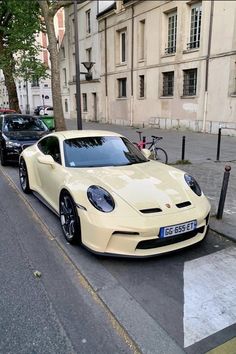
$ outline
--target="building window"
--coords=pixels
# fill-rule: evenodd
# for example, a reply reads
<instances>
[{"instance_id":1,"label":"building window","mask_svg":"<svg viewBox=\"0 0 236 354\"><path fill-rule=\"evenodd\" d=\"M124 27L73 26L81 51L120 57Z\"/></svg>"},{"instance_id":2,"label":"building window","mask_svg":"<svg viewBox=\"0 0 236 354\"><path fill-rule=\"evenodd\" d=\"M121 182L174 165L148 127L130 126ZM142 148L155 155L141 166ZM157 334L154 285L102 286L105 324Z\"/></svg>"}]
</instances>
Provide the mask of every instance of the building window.
<instances>
[{"instance_id":1,"label":"building window","mask_svg":"<svg viewBox=\"0 0 236 354\"><path fill-rule=\"evenodd\" d=\"M87 48L86 51L86 61L91 62L92 60L92 48Z\"/></svg>"},{"instance_id":2,"label":"building window","mask_svg":"<svg viewBox=\"0 0 236 354\"><path fill-rule=\"evenodd\" d=\"M174 71L170 71L172 72L167 72L163 73L163 96L173 96L174 88Z\"/></svg>"},{"instance_id":3,"label":"building window","mask_svg":"<svg viewBox=\"0 0 236 354\"><path fill-rule=\"evenodd\" d=\"M86 31L87 33L91 33L91 11L89 10L87 11L86 12Z\"/></svg>"},{"instance_id":4,"label":"building window","mask_svg":"<svg viewBox=\"0 0 236 354\"><path fill-rule=\"evenodd\" d=\"M201 3L197 3L199 4L194 4L191 8L191 16L190 35L190 41L187 45L187 49L192 49L199 48L200 44L201 23L202 10L202 6Z\"/></svg>"},{"instance_id":5,"label":"building window","mask_svg":"<svg viewBox=\"0 0 236 354\"><path fill-rule=\"evenodd\" d=\"M75 92L74 97L74 108L76 112L77 110L77 95Z\"/></svg>"},{"instance_id":6,"label":"building window","mask_svg":"<svg viewBox=\"0 0 236 354\"><path fill-rule=\"evenodd\" d=\"M39 79L38 78L34 78L31 85L33 87L39 87Z\"/></svg>"},{"instance_id":7,"label":"building window","mask_svg":"<svg viewBox=\"0 0 236 354\"><path fill-rule=\"evenodd\" d=\"M68 101L69 100L65 99L65 111L67 114L68 110Z\"/></svg>"},{"instance_id":8,"label":"building window","mask_svg":"<svg viewBox=\"0 0 236 354\"><path fill-rule=\"evenodd\" d=\"M144 98L145 94L145 79L144 75L140 75L139 78L139 96L140 98Z\"/></svg>"},{"instance_id":9,"label":"building window","mask_svg":"<svg viewBox=\"0 0 236 354\"><path fill-rule=\"evenodd\" d=\"M66 48L62 47L61 46L62 58L65 59L65 49Z\"/></svg>"},{"instance_id":10,"label":"building window","mask_svg":"<svg viewBox=\"0 0 236 354\"><path fill-rule=\"evenodd\" d=\"M63 82L64 80L63 85L66 86L67 86L67 77L66 68L63 68Z\"/></svg>"},{"instance_id":11,"label":"building window","mask_svg":"<svg viewBox=\"0 0 236 354\"><path fill-rule=\"evenodd\" d=\"M183 96L192 96L196 95L197 79L197 69L192 69L188 70L183 70L184 74L183 91Z\"/></svg>"},{"instance_id":12,"label":"building window","mask_svg":"<svg viewBox=\"0 0 236 354\"><path fill-rule=\"evenodd\" d=\"M177 12L173 12L168 15L168 45L166 49L165 47L165 53L168 54L175 53L176 51L176 44L177 26Z\"/></svg>"},{"instance_id":13,"label":"building window","mask_svg":"<svg viewBox=\"0 0 236 354\"><path fill-rule=\"evenodd\" d=\"M127 83L127 79L125 78L120 78L122 79L118 79L118 97L121 98L126 98L127 96L127 89L126 87Z\"/></svg>"},{"instance_id":14,"label":"building window","mask_svg":"<svg viewBox=\"0 0 236 354\"><path fill-rule=\"evenodd\" d=\"M71 28L71 38L72 42L75 42L75 21L76 20L72 19Z\"/></svg>"},{"instance_id":15,"label":"building window","mask_svg":"<svg viewBox=\"0 0 236 354\"><path fill-rule=\"evenodd\" d=\"M126 31L122 31L121 33L120 31L120 61L121 63L125 63L126 61Z\"/></svg>"},{"instance_id":16,"label":"building window","mask_svg":"<svg viewBox=\"0 0 236 354\"><path fill-rule=\"evenodd\" d=\"M143 20L139 22L139 60L143 60L145 57L145 20Z\"/></svg>"},{"instance_id":17,"label":"building window","mask_svg":"<svg viewBox=\"0 0 236 354\"><path fill-rule=\"evenodd\" d=\"M83 112L87 112L88 111L87 100L87 94L85 93L82 94L83 102Z\"/></svg>"},{"instance_id":18,"label":"building window","mask_svg":"<svg viewBox=\"0 0 236 354\"><path fill-rule=\"evenodd\" d=\"M236 60L234 63L234 74L232 75L233 77L233 84L232 95L234 95L235 97L236 93Z\"/></svg>"}]
</instances>

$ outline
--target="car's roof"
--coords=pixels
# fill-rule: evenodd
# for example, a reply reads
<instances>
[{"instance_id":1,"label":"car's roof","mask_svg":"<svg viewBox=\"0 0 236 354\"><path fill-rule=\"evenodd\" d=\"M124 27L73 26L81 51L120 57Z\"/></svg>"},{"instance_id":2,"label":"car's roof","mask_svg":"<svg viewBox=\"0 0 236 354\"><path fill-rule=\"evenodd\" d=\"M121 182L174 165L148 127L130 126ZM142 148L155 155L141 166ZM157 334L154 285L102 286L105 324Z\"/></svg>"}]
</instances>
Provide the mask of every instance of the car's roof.
<instances>
[{"instance_id":1,"label":"car's roof","mask_svg":"<svg viewBox=\"0 0 236 354\"><path fill-rule=\"evenodd\" d=\"M54 135L63 137L65 139L69 139L86 137L103 136L122 136L119 134L111 131L93 130L69 130L67 131L63 131L52 133Z\"/></svg>"}]
</instances>

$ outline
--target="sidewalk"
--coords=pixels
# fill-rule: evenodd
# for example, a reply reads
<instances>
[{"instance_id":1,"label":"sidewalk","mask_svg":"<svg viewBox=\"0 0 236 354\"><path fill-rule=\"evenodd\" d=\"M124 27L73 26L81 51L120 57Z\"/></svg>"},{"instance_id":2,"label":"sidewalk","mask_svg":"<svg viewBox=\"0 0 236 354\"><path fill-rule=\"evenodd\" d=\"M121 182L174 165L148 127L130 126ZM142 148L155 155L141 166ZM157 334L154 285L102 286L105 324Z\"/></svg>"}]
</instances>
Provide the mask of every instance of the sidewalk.
<instances>
[{"instance_id":1,"label":"sidewalk","mask_svg":"<svg viewBox=\"0 0 236 354\"><path fill-rule=\"evenodd\" d=\"M185 165L179 164L175 166L190 173L196 178L205 194L208 198L212 206L210 225L211 229L235 241L236 241L236 137L222 136L221 142L220 161L216 163L217 143L217 135L198 133L187 131L163 130L155 128L142 128L143 134L148 137L152 135L163 136L163 139L160 144L168 153L169 163L176 164L176 161L181 160L182 148L182 138L184 135L186 140L185 155L185 159L192 163ZM126 136L132 141L138 141L137 128L90 122L88 123L83 122L83 129L107 130L117 132ZM230 165L231 169L223 216L222 220L217 220L215 216L217 212L220 195L225 165ZM76 129L76 120L67 119L66 122L68 129Z\"/></svg>"}]
</instances>

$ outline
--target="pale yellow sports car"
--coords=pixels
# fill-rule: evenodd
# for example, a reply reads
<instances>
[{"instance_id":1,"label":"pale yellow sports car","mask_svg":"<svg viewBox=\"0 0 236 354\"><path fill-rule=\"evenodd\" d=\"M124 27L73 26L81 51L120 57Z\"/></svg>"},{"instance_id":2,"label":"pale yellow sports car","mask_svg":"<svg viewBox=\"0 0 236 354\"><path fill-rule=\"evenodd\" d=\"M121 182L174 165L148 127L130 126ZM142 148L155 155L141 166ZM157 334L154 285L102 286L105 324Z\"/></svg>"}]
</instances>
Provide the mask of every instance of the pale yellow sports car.
<instances>
[{"instance_id":1,"label":"pale yellow sports car","mask_svg":"<svg viewBox=\"0 0 236 354\"><path fill-rule=\"evenodd\" d=\"M210 209L210 205L194 178L180 170L149 159L147 150L140 151L125 137L112 132L102 131L84 130L80 131L67 131L52 133L42 138L34 145L25 149L20 155L19 168L20 185L25 193L33 192L60 217L61 226L66 240L71 243L79 242L93 252L106 255L112 255L146 257L169 252L189 246L201 241L207 233Z\"/></svg>"}]
</instances>

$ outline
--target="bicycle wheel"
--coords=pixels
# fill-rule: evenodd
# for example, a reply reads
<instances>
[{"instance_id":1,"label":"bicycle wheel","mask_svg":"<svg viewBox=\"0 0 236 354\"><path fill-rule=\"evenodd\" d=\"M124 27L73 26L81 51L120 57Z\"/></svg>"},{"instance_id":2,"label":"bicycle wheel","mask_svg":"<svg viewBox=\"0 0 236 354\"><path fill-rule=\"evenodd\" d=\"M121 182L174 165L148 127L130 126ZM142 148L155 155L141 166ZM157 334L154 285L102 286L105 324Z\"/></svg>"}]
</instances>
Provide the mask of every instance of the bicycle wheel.
<instances>
[{"instance_id":1,"label":"bicycle wheel","mask_svg":"<svg viewBox=\"0 0 236 354\"><path fill-rule=\"evenodd\" d=\"M158 147L154 149L154 160L167 164L168 162L168 156L165 150L159 147Z\"/></svg>"}]
</instances>

